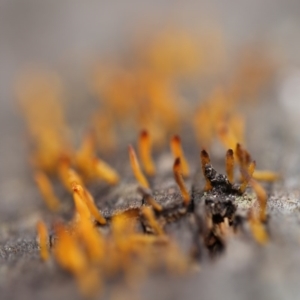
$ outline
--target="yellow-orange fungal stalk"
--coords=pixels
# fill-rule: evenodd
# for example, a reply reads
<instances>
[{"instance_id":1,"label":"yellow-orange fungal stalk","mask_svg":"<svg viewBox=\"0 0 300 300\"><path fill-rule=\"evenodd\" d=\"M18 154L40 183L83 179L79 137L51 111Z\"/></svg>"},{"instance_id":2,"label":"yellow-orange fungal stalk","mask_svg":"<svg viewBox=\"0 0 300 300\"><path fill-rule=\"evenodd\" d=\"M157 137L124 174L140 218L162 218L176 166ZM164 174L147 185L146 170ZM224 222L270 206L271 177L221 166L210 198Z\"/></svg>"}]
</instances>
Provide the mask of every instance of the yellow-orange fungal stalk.
<instances>
[{"instance_id":1,"label":"yellow-orange fungal stalk","mask_svg":"<svg viewBox=\"0 0 300 300\"><path fill-rule=\"evenodd\" d=\"M146 207L142 207L141 212L142 214L145 218L149 224L149 225L157 235L164 235L164 232L162 228L156 219L152 209L153 208L149 207L144 206Z\"/></svg>"},{"instance_id":2,"label":"yellow-orange fungal stalk","mask_svg":"<svg viewBox=\"0 0 300 300\"><path fill-rule=\"evenodd\" d=\"M141 215L141 210L139 210L137 215L136 215L133 219L131 214L127 212L121 214L114 217L113 218L112 222L112 226L114 237L115 237L117 242L123 241L127 243L126 249L130 248L130 243L128 243L128 239L132 236L141 234L138 231L138 220Z\"/></svg>"},{"instance_id":3,"label":"yellow-orange fungal stalk","mask_svg":"<svg viewBox=\"0 0 300 300\"><path fill-rule=\"evenodd\" d=\"M269 241L269 237L267 233L264 225L255 214L256 213L252 210L254 209L250 209L248 217L250 227L252 234L254 238L259 244L264 245Z\"/></svg>"},{"instance_id":4,"label":"yellow-orange fungal stalk","mask_svg":"<svg viewBox=\"0 0 300 300\"><path fill-rule=\"evenodd\" d=\"M177 158L181 158L180 159L181 168L183 176L189 176L190 171L189 170L189 166L185 157L184 154L181 143L181 140L179 136L177 135L175 135L171 140L170 144L172 153L175 159Z\"/></svg>"},{"instance_id":5,"label":"yellow-orange fungal stalk","mask_svg":"<svg viewBox=\"0 0 300 300\"><path fill-rule=\"evenodd\" d=\"M37 171L34 177L40 191L47 206L51 211L56 212L60 209L61 204L54 192L52 185L49 179L46 174L40 171Z\"/></svg>"},{"instance_id":6,"label":"yellow-orange fungal stalk","mask_svg":"<svg viewBox=\"0 0 300 300\"><path fill-rule=\"evenodd\" d=\"M85 217L81 216L72 226L68 228L61 224L56 224L55 229L57 240L54 246L54 255L60 266L74 275L77 281L77 283L81 292L84 296L92 296L101 288L101 278L99 272L95 264L101 262L103 248L99 248L100 244L95 232L91 231L91 221Z\"/></svg>"},{"instance_id":7,"label":"yellow-orange fungal stalk","mask_svg":"<svg viewBox=\"0 0 300 300\"><path fill-rule=\"evenodd\" d=\"M266 191L261 184L259 184L256 180L252 179L250 182L251 185L253 189L256 194L258 203L259 203L260 208L259 213L259 218L260 222L265 222L267 218L267 202L268 196Z\"/></svg>"},{"instance_id":8,"label":"yellow-orange fungal stalk","mask_svg":"<svg viewBox=\"0 0 300 300\"><path fill-rule=\"evenodd\" d=\"M85 195L86 203L91 213L95 219L99 224L104 225L106 224L106 220L102 215L97 207L96 208L95 202L93 197L88 190L85 189L84 193Z\"/></svg>"},{"instance_id":9,"label":"yellow-orange fungal stalk","mask_svg":"<svg viewBox=\"0 0 300 300\"><path fill-rule=\"evenodd\" d=\"M92 217L92 215L87 205L84 201L83 198L78 191L74 191L73 196L73 198L77 215L76 214L77 219L79 217L80 220L82 218L87 219L91 219Z\"/></svg>"},{"instance_id":10,"label":"yellow-orange fungal stalk","mask_svg":"<svg viewBox=\"0 0 300 300\"><path fill-rule=\"evenodd\" d=\"M208 163L209 165L211 161L208 153L205 149L203 149L200 154L201 160L201 165L203 174L205 177L205 167Z\"/></svg>"},{"instance_id":11,"label":"yellow-orange fungal stalk","mask_svg":"<svg viewBox=\"0 0 300 300\"><path fill-rule=\"evenodd\" d=\"M105 162L104 161L97 158L94 161L95 175L101 179L112 185L114 185L118 183L120 179L120 178L116 170L115 170Z\"/></svg>"},{"instance_id":12,"label":"yellow-orange fungal stalk","mask_svg":"<svg viewBox=\"0 0 300 300\"><path fill-rule=\"evenodd\" d=\"M244 177L246 176L247 178L247 173L249 165L251 162L251 157L249 153L244 149L240 143L237 143L236 145L236 149L235 154L238 164L239 162L241 173L241 181L244 182L248 180Z\"/></svg>"},{"instance_id":13,"label":"yellow-orange fungal stalk","mask_svg":"<svg viewBox=\"0 0 300 300\"><path fill-rule=\"evenodd\" d=\"M40 250L40 255L42 259L42 260L46 261L48 260L50 256L49 249L49 236L47 228L44 222L40 221L39 220L36 226L38 235L38 239Z\"/></svg>"},{"instance_id":14,"label":"yellow-orange fungal stalk","mask_svg":"<svg viewBox=\"0 0 300 300\"><path fill-rule=\"evenodd\" d=\"M144 187L139 187L138 190L139 194L140 192L141 194L149 205L151 205L155 211L160 212L164 209L163 208L153 197L151 190L143 188Z\"/></svg>"},{"instance_id":15,"label":"yellow-orange fungal stalk","mask_svg":"<svg viewBox=\"0 0 300 300\"><path fill-rule=\"evenodd\" d=\"M235 149L237 150L235 152L237 160L241 168L246 169L247 169L252 160L251 156L248 151L244 149L240 143L237 143Z\"/></svg>"},{"instance_id":16,"label":"yellow-orange fungal stalk","mask_svg":"<svg viewBox=\"0 0 300 300\"><path fill-rule=\"evenodd\" d=\"M83 181L81 177L75 170L71 168L71 164L69 160L64 158L63 158L59 161L58 170L58 175L62 183L66 189L67 190L71 193L73 193L73 183L76 183L82 185L80 186L84 186Z\"/></svg>"},{"instance_id":17,"label":"yellow-orange fungal stalk","mask_svg":"<svg viewBox=\"0 0 300 300\"><path fill-rule=\"evenodd\" d=\"M248 185L251 180L256 167L256 162L254 161L252 161L249 165L247 169L241 167L242 181L240 188L240 192L243 193L244 193Z\"/></svg>"},{"instance_id":18,"label":"yellow-orange fungal stalk","mask_svg":"<svg viewBox=\"0 0 300 300\"><path fill-rule=\"evenodd\" d=\"M147 188L149 188L149 184L148 181L142 171L135 152L133 147L130 145L129 144L128 151L129 149L129 154L130 164L133 172L136 179L142 187Z\"/></svg>"},{"instance_id":19,"label":"yellow-orange fungal stalk","mask_svg":"<svg viewBox=\"0 0 300 300\"><path fill-rule=\"evenodd\" d=\"M207 191L211 189L212 187L210 181L206 178L205 171L205 166L208 164L210 164L210 158L208 152L206 150L202 150L200 154L201 160L202 172L206 182L204 190Z\"/></svg>"},{"instance_id":20,"label":"yellow-orange fungal stalk","mask_svg":"<svg viewBox=\"0 0 300 300\"><path fill-rule=\"evenodd\" d=\"M68 177L68 182L69 186L73 191L73 185L74 183L79 184L82 186L84 186L83 181L81 177L75 170L70 168L67 173Z\"/></svg>"},{"instance_id":21,"label":"yellow-orange fungal stalk","mask_svg":"<svg viewBox=\"0 0 300 300\"><path fill-rule=\"evenodd\" d=\"M108 249L111 259L108 270L109 274L114 274L121 270L128 274L132 268L132 255L134 248L134 244L129 241L130 235L135 234L136 228L136 224L135 219L129 219L126 214L115 215L112 219L112 229L113 239L109 240Z\"/></svg>"},{"instance_id":22,"label":"yellow-orange fungal stalk","mask_svg":"<svg viewBox=\"0 0 300 300\"><path fill-rule=\"evenodd\" d=\"M90 218L91 216L99 223L103 225L107 223L105 219L101 214L94 202L94 200L91 194L84 188L80 185L74 182L72 186L73 190L73 195L76 208L77 211L80 216L91 219Z\"/></svg>"},{"instance_id":23,"label":"yellow-orange fungal stalk","mask_svg":"<svg viewBox=\"0 0 300 300\"><path fill-rule=\"evenodd\" d=\"M255 170L253 174L253 178L256 180L260 181L273 182L279 180L281 178L280 174L276 173L277 172L267 171L259 170Z\"/></svg>"},{"instance_id":24,"label":"yellow-orange fungal stalk","mask_svg":"<svg viewBox=\"0 0 300 300\"><path fill-rule=\"evenodd\" d=\"M253 174L255 170L256 166L256 161L252 161L248 166L248 173L251 179L253 176Z\"/></svg>"},{"instance_id":25,"label":"yellow-orange fungal stalk","mask_svg":"<svg viewBox=\"0 0 300 300\"><path fill-rule=\"evenodd\" d=\"M244 164L244 153L242 147L240 143L237 143L235 147L236 150L235 153L238 160L238 162L242 167Z\"/></svg>"},{"instance_id":26,"label":"yellow-orange fungal stalk","mask_svg":"<svg viewBox=\"0 0 300 300\"><path fill-rule=\"evenodd\" d=\"M250 154L247 150L244 150L245 160L245 166L249 166L252 160L252 158Z\"/></svg>"},{"instance_id":27,"label":"yellow-orange fungal stalk","mask_svg":"<svg viewBox=\"0 0 300 300\"><path fill-rule=\"evenodd\" d=\"M226 172L229 182L233 184L234 182L234 153L232 149L229 149L226 154Z\"/></svg>"},{"instance_id":28,"label":"yellow-orange fungal stalk","mask_svg":"<svg viewBox=\"0 0 300 300\"><path fill-rule=\"evenodd\" d=\"M152 157L151 153L152 143L151 138L148 132L149 131L143 130L140 134L138 144L139 155L141 160L141 162L147 175L152 176L155 174L155 166Z\"/></svg>"},{"instance_id":29,"label":"yellow-orange fungal stalk","mask_svg":"<svg viewBox=\"0 0 300 300\"><path fill-rule=\"evenodd\" d=\"M122 240L125 237L127 237L132 234L135 230L135 226L136 224L134 219L132 219L128 218L127 212L126 212L114 216L112 219L112 230L114 238L118 241L118 240Z\"/></svg>"},{"instance_id":30,"label":"yellow-orange fungal stalk","mask_svg":"<svg viewBox=\"0 0 300 300\"><path fill-rule=\"evenodd\" d=\"M145 198L146 202L150 205L152 206L155 211L160 212L163 210L163 207L158 203L157 202L151 195L146 195Z\"/></svg>"},{"instance_id":31,"label":"yellow-orange fungal stalk","mask_svg":"<svg viewBox=\"0 0 300 300\"><path fill-rule=\"evenodd\" d=\"M93 225L89 218L81 218L80 219L76 224L75 231L76 229L76 234L78 234L80 239L82 240L88 253L89 258L93 262L101 262L104 257L105 253L105 241L104 241L102 236L101 235Z\"/></svg>"},{"instance_id":32,"label":"yellow-orange fungal stalk","mask_svg":"<svg viewBox=\"0 0 300 300\"><path fill-rule=\"evenodd\" d=\"M71 234L65 226L61 224L56 224L55 228L55 232L57 236L57 240L54 246L53 251L56 259L61 266L76 276L76 278L80 278L84 274L86 273L88 266L88 261L86 256L83 250L77 240L75 235L71 235Z\"/></svg>"},{"instance_id":33,"label":"yellow-orange fungal stalk","mask_svg":"<svg viewBox=\"0 0 300 300\"><path fill-rule=\"evenodd\" d=\"M181 161L179 157L177 159L176 157L173 167L173 171L175 180L180 189L181 194L183 198L183 202L185 206L188 206L190 202L190 195L185 185L182 174L182 170Z\"/></svg>"}]
</instances>

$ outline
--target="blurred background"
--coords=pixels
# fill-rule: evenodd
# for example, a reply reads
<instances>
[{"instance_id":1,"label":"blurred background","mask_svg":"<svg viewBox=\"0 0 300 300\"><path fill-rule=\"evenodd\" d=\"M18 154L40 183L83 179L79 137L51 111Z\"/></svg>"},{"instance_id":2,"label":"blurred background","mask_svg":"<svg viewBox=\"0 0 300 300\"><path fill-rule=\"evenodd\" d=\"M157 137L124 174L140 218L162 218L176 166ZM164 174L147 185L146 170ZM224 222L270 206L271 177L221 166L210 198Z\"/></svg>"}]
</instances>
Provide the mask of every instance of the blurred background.
<instances>
[{"instance_id":1,"label":"blurred background","mask_svg":"<svg viewBox=\"0 0 300 300\"><path fill-rule=\"evenodd\" d=\"M21 71L34 64L55 72L63 79L66 92L65 98L69 100L69 109L68 120L70 124L78 122L85 123L94 108L92 96L89 92L89 77L98 60L112 59L121 55L126 55L135 43L140 40L147 42L148 37L169 28L181 29L196 40L213 35L219 43L214 49L220 50L221 62L226 65L229 61L234 62L237 54L244 46L256 44L266 46L271 57L276 57L281 67L278 76L278 89L274 95L274 100L280 103L284 109L295 122L294 126L299 125L298 114L300 107L300 65L300 40L299 36L300 20L300 2L296 0L245 0L179 1L161 0L146 1L130 0L126 1L66 0L55 1L51 0L36 1L0 0L0 161L0 196L1 217L8 219L14 215L22 199L26 197L26 207L22 208L24 214L33 208L36 190L28 188L32 180L28 174L28 159L26 131L16 103L15 83Z\"/></svg>"}]
</instances>

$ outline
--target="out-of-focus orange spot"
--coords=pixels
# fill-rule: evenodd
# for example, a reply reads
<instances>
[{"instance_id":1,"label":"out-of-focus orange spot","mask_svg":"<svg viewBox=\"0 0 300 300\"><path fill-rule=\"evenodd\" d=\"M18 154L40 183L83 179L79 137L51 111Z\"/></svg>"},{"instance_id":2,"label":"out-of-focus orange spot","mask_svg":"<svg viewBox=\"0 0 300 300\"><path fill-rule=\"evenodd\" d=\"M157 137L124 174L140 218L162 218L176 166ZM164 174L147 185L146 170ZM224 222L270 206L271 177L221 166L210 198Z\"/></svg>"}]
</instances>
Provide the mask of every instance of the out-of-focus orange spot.
<instances>
[{"instance_id":1,"label":"out-of-focus orange spot","mask_svg":"<svg viewBox=\"0 0 300 300\"><path fill-rule=\"evenodd\" d=\"M197 141L200 146L206 148L210 146L214 137L213 129L213 125L211 121L210 110L209 106L205 103L206 104L203 104L197 109L193 118L193 123L194 129L196 136Z\"/></svg>"},{"instance_id":2,"label":"out-of-focus orange spot","mask_svg":"<svg viewBox=\"0 0 300 300\"><path fill-rule=\"evenodd\" d=\"M99 111L94 115L93 120L93 126L95 130L95 134L97 138L97 142L98 148L100 152L107 155L109 154L113 154L117 148L118 144L118 140L116 131L115 126L116 121L113 116L110 115L109 112L105 112Z\"/></svg>"},{"instance_id":3,"label":"out-of-focus orange spot","mask_svg":"<svg viewBox=\"0 0 300 300\"><path fill-rule=\"evenodd\" d=\"M239 141L233 131L224 123L223 123L219 125L217 132L219 138L223 145L228 149L234 149Z\"/></svg>"},{"instance_id":4,"label":"out-of-focus orange spot","mask_svg":"<svg viewBox=\"0 0 300 300\"><path fill-rule=\"evenodd\" d=\"M230 87L231 93L238 99L243 99L243 101L253 102L257 101L257 96L260 90L267 86L270 79L274 72L276 65L270 56L264 51L260 51L251 47L242 52L239 59L235 73L231 80Z\"/></svg>"},{"instance_id":5,"label":"out-of-focus orange spot","mask_svg":"<svg viewBox=\"0 0 300 300\"><path fill-rule=\"evenodd\" d=\"M193 119L193 123L196 137L201 147L206 148L210 146L215 137L219 134L220 128L223 128L225 125L228 126L228 121L230 117L234 112L234 102L228 94L224 88L217 86L211 93L199 106L196 110ZM230 148L228 145L225 147Z\"/></svg>"},{"instance_id":6,"label":"out-of-focus orange spot","mask_svg":"<svg viewBox=\"0 0 300 300\"><path fill-rule=\"evenodd\" d=\"M232 133L236 138L239 143L244 144L245 144L245 118L242 114L235 112L236 113L232 113L228 119L228 126L232 132ZM233 145L232 149L234 149L236 145Z\"/></svg>"},{"instance_id":7,"label":"out-of-focus orange spot","mask_svg":"<svg viewBox=\"0 0 300 300\"><path fill-rule=\"evenodd\" d=\"M164 30L149 43L147 51L145 51L146 60L150 66L158 72L166 75L167 76L174 76L174 74L184 74L198 71L202 62L201 49L193 37L182 31L176 31L176 33L169 30Z\"/></svg>"},{"instance_id":8,"label":"out-of-focus orange spot","mask_svg":"<svg viewBox=\"0 0 300 300\"><path fill-rule=\"evenodd\" d=\"M31 69L26 72L20 77L16 87L18 100L23 113L26 119L29 132L31 136L33 144L33 155L32 160L35 166L46 172L56 173L57 163L62 152L69 152L70 148L67 141L67 133L68 129L65 122L61 106L62 98L62 84L59 77L54 73L42 71L37 69Z\"/></svg>"},{"instance_id":9,"label":"out-of-focus orange spot","mask_svg":"<svg viewBox=\"0 0 300 300\"><path fill-rule=\"evenodd\" d=\"M94 131L90 131L85 137L82 143L80 148L77 152L75 156L75 163L77 168L85 179L90 179L94 177L94 169L93 160L95 156L96 150L96 139Z\"/></svg>"}]
</instances>

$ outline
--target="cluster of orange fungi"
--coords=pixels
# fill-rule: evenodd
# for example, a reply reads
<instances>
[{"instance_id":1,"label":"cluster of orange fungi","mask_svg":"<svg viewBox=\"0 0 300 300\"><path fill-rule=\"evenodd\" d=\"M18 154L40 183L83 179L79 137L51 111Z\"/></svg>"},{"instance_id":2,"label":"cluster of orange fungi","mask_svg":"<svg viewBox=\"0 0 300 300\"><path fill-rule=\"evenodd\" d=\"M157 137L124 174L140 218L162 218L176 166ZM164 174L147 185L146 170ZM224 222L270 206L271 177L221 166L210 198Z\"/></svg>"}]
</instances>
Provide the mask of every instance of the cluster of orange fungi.
<instances>
[{"instance_id":1,"label":"cluster of orange fungi","mask_svg":"<svg viewBox=\"0 0 300 300\"><path fill-rule=\"evenodd\" d=\"M196 75L204 76L209 68L205 63L216 61L217 51L199 51L197 43L190 36L181 33L175 38L164 33L136 55L136 61L128 68L102 64L94 73L90 87L99 100L99 110L91 117L90 130L84 138L78 150L74 150L70 141L70 130L66 124L62 108L63 97L63 87L61 81L56 74L37 71L32 71L21 78L17 88L19 102L25 117L32 143L32 152L31 161L35 171L35 179L47 206L53 212L59 211L63 204L54 191L51 178L57 177L65 188L73 195L75 211L72 221L66 224L60 222L54 223L55 241L51 251L57 262L75 276L81 289L85 294L89 294L102 284L104 279L122 271L130 280L135 275L142 276L148 270L162 265L173 272L182 272L187 269L190 262L188 257L183 256L156 219L154 211L159 212L164 208L153 198L148 178L156 174L157 170L152 155L153 150L170 140L170 147L174 160L173 171L175 180L181 192L183 204L187 207L190 202L190 193L183 180L190 175L190 168L182 147L180 137L174 134L182 130L182 125L186 124L194 129L196 140L201 148L208 149L216 138L228 149L226 156L226 171L229 181L233 184L235 162L239 164L241 171L241 192L245 191L249 184L256 193L260 209L258 214L253 209L249 213L250 226L254 237L261 244L269 240L265 230L267 194L257 180L275 181L279 176L271 171L255 171L255 165L248 152L240 145L245 143L245 119L239 110L240 104L247 100L252 99L267 82L272 72L272 66L265 60L260 61L248 56L243 60L226 86L213 88L206 98L195 106L189 107L179 94L176 87L181 80L194 79ZM94 199L87 186L90 181L101 180L110 185L117 185L122 179L116 170L102 159L98 157L99 153L113 153L119 145L127 141L122 138L124 132L140 132L137 145L137 155L133 147L129 146L129 160L134 176L141 187L146 190L145 197L148 205L141 207L141 213L153 230L154 235L147 235L138 231L136 220L128 217L126 213L117 215L108 222L97 208ZM37 225L42 260L50 260L50 239L46 225L40 221ZM206 150L200 152L203 172L210 159ZM104 234L95 224L111 227L111 235ZM210 181L206 179L204 190L209 191L211 187ZM210 43L220 46L220 39L210 39ZM164 251L156 255L158 244Z\"/></svg>"}]
</instances>

